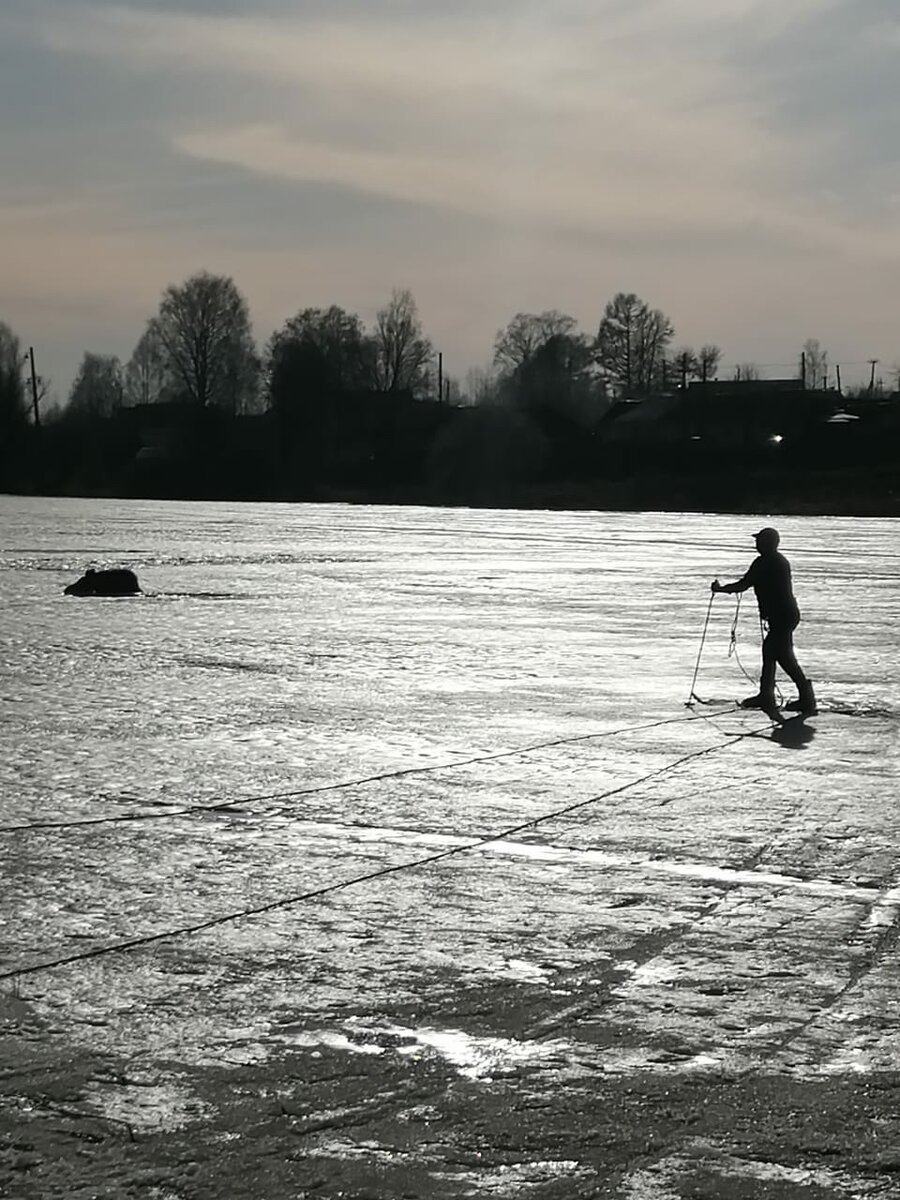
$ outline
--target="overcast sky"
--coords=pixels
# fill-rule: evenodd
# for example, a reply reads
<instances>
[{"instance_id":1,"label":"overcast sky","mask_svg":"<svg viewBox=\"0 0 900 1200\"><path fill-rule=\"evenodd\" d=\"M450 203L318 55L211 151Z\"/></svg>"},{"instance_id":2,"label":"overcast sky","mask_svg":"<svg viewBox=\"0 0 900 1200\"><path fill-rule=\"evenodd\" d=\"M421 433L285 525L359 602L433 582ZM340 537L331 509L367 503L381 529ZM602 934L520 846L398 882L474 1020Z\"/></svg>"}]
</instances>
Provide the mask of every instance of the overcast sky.
<instances>
[{"instance_id":1,"label":"overcast sky","mask_svg":"<svg viewBox=\"0 0 900 1200\"><path fill-rule=\"evenodd\" d=\"M0 5L0 240L0 318L10 323L64 395L84 349L128 357L163 288L201 268L232 275L248 299L259 342L299 307L337 303L370 320L396 285L413 289L426 329L454 374L489 361L494 334L517 312L560 307L594 333L605 303L617 290L634 291L673 318L678 343L718 342L726 362L793 363L805 338L818 337L835 361L900 360L900 8L895 0L230 0L1 0ZM845 379L867 373L847 365Z\"/></svg>"}]
</instances>

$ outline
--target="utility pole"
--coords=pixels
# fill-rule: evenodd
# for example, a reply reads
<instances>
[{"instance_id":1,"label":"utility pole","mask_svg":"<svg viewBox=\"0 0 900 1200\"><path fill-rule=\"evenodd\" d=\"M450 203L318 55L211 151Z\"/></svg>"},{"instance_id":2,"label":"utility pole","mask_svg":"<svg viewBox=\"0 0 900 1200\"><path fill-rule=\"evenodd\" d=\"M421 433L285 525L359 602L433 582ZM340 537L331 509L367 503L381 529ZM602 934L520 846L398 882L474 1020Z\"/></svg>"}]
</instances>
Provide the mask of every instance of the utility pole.
<instances>
[{"instance_id":1,"label":"utility pole","mask_svg":"<svg viewBox=\"0 0 900 1200\"><path fill-rule=\"evenodd\" d=\"M31 385L33 408L33 415L35 427L40 429L39 399L38 396L37 379L35 371L35 364L33 347L29 347L29 357L31 377Z\"/></svg>"},{"instance_id":2,"label":"utility pole","mask_svg":"<svg viewBox=\"0 0 900 1200\"><path fill-rule=\"evenodd\" d=\"M841 373L840 364L837 364L835 369L836 371L836 385L838 394L842 396L842 392Z\"/></svg>"},{"instance_id":3,"label":"utility pole","mask_svg":"<svg viewBox=\"0 0 900 1200\"><path fill-rule=\"evenodd\" d=\"M868 360L870 364L871 369L869 387L870 396L874 391L875 379L875 370L879 360L877 359Z\"/></svg>"},{"instance_id":4,"label":"utility pole","mask_svg":"<svg viewBox=\"0 0 900 1200\"><path fill-rule=\"evenodd\" d=\"M438 352L438 401L443 402L443 356L442 352Z\"/></svg>"}]
</instances>

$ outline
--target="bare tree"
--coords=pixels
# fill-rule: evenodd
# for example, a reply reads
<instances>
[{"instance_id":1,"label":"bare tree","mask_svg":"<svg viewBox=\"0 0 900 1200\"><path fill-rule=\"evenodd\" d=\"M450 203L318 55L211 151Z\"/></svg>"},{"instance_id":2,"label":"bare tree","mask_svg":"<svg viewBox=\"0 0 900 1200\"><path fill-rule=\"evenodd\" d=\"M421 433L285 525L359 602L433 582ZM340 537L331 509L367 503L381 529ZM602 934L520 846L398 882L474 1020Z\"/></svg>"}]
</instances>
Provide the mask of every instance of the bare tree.
<instances>
[{"instance_id":1,"label":"bare tree","mask_svg":"<svg viewBox=\"0 0 900 1200\"><path fill-rule=\"evenodd\" d=\"M517 313L508 326L497 333L494 344L494 364L503 371L513 371L525 364L541 347L553 337L574 335L578 325L574 318L554 309L539 314Z\"/></svg>"},{"instance_id":2,"label":"bare tree","mask_svg":"<svg viewBox=\"0 0 900 1200\"><path fill-rule=\"evenodd\" d=\"M739 363L734 367L733 374L733 381L740 382L758 381L760 378L760 372L758 367L752 363Z\"/></svg>"},{"instance_id":3,"label":"bare tree","mask_svg":"<svg viewBox=\"0 0 900 1200\"><path fill-rule=\"evenodd\" d=\"M74 416L97 417L109 417L123 406L123 372L119 357L86 352L70 391L68 412Z\"/></svg>"},{"instance_id":4,"label":"bare tree","mask_svg":"<svg viewBox=\"0 0 900 1200\"><path fill-rule=\"evenodd\" d=\"M125 368L124 377L125 402L129 405L140 405L159 402L167 398L171 391L171 380L167 365L166 354L156 319L150 319Z\"/></svg>"},{"instance_id":5,"label":"bare tree","mask_svg":"<svg viewBox=\"0 0 900 1200\"><path fill-rule=\"evenodd\" d=\"M618 293L606 306L598 331L594 347L597 361L610 383L626 396L645 396L660 384L667 348L675 332L671 322L659 309L650 309L648 305L633 293Z\"/></svg>"},{"instance_id":6,"label":"bare tree","mask_svg":"<svg viewBox=\"0 0 900 1200\"><path fill-rule=\"evenodd\" d=\"M433 346L423 333L415 301L410 290L395 290L389 303L378 312L372 337L375 355L375 376L378 388L385 391L408 390L414 391L421 388L425 382L427 366L434 356Z\"/></svg>"},{"instance_id":7,"label":"bare tree","mask_svg":"<svg viewBox=\"0 0 900 1200\"><path fill-rule=\"evenodd\" d=\"M495 372L489 367L472 367L467 371L462 390L462 398L461 403L468 405L474 405L494 403L498 400L498 382Z\"/></svg>"},{"instance_id":8,"label":"bare tree","mask_svg":"<svg viewBox=\"0 0 900 1200\"><path fill-rule=\"evenodd\" d=\"M717 374L721 358L721 351L719 347L713 344L705 344L700 349L697 355L697 375L700 381L705 383L714 379Z\"/></svg>"},{"instance_id":9,"label":"bare tree","mask_svg":"<svg viewBox=\"0 0 900 1200\"><path fill-rule=\"evenodd\" d=\"M28 409L22 372L23 356L19 339L6 323L0 321L0 454L5 452L12 437L26 425L28 420Z\"/></svg>"},{"instance_id":10,"label":"bare tree","mask_svg":"<svg viewBox=\"0 0 900 1200\"><path fill-rule=\"evenodd\" d=\"M693 349L687 345L676 350L671 360L675 375L679 385L682 389L686 388L689 380L697 377L699 370L699 363L698 358Z\"/></svg>"},{"instance_id":11,"label":"bare tree","mask_svg":"<svg viewBox=\"0 0 900 1200\"><path fill-rule=\"evenodd\" d=\"M676 351L671 361L675 376L680 386L684 389L690 380L696 380L705 383L715 378L721 356L721 350L713 344L705 344L696 352L690 347L685 346Z\"/></svg>"},{"instance_id":12,"label":"bare tree","mask_svg":"<svg viewBox=\"0 0 900 1200\"><path fill-rule=\"evenodd\" d=\"M805 387L812 389L822 389L826 387L828 370L828 357L827 350L823 349L817 339L807 339L803 345L800 364L800 375Z\"/></svg>"},{"instance_id":13,"label":"bare tree","mask_svg":"<svg viewBox=\"0 0 900 1200\"><path fill-rule=\"evenodd\" d=\"M166 367L175 385L191 403L199 407L220 406L234 413L244 412L252 402L258 385L259 362L254 345L246 301L230 277L216 276L204 271L194 275L180 286L171 285L164 291L155 325L165 356Z\"/></svg>"}]
</instances>

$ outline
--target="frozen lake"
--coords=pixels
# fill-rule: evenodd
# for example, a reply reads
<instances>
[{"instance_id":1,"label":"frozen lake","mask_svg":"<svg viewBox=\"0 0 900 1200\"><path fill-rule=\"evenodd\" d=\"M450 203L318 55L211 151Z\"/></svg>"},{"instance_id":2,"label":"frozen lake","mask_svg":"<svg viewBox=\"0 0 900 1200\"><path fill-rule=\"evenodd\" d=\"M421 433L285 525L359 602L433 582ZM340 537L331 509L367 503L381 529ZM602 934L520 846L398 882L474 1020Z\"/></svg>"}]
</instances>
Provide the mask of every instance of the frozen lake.
<instances>
[{"instance_id":1,"label":"frozen lake","mask_svg":"<svg viewBox=\"0 0 900 1200\"><path fill-rule=\"evenodd\" d=\"M709 515L576 513L51 500L0 497L0 864L0 973L23 1007L25 1036L45 1070L74 1053L126 1064L134 1083L94 1072L75 1097L80 1109L146 1129L180 1127L209 1113L195 1074L328 1055L338 1062L441 1069L475 1089L497 1078L572 1080L598 1075L767 1072L802 1081L900 1068L898 727L900 523L891 520L777 518L803 615L797 655L817 687L821 716L780 728L732 703L756 689L760 637L751 593L738 614L737 655L729 654L735 597L715 599L696 690L715 704L686 707L713 577L736 578L753 558L752 533L769 519ZM133 567L146 594L117 600L64 598L62 589L91 564ZM666 1196L636 1174L622 1196ZM43 967L144 937L147 945Z\"/></svg>"}]
</instances>

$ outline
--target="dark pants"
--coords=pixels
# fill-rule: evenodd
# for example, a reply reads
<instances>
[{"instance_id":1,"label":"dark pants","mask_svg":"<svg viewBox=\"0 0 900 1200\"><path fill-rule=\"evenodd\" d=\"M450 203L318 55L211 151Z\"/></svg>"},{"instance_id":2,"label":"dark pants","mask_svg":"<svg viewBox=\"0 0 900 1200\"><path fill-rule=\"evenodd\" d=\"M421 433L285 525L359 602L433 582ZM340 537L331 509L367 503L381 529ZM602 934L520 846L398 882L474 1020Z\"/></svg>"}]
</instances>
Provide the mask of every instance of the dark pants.
<instances>
[{"instance_id":1,"label":"dark pants","mask_svg":"<svg viewBox=\"0 0 900 1200\"><path fill-rule=\"evenodd\" d=\"M762 670L760 682L760 694L765 695L774 693L776 666L780 666L800 690L808 681L796 658L793 646L793 634L796 624L791 625L771 625L762 643Z\"/></svg>"}]
</instances>

